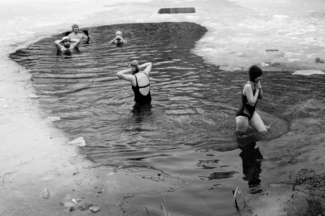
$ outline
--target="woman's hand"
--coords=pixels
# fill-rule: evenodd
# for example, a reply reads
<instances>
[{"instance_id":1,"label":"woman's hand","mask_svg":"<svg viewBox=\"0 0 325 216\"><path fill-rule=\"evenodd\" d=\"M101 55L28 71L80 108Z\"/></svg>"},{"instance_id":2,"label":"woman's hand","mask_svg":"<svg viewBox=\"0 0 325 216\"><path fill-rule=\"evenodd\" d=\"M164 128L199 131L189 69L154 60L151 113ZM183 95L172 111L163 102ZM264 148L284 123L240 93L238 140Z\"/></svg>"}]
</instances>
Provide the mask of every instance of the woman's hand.
<instances>
[{"instance_id":1,"label":"woman's hand","mask_svg":"<svg viewBox=\"0 0 325 216\"><path fill-rule=\"evenodd\" d=\"M260 83L260 82L259 80L256 86L257 89L262 89L262 87Z\"/></svg>"}]
</instances>

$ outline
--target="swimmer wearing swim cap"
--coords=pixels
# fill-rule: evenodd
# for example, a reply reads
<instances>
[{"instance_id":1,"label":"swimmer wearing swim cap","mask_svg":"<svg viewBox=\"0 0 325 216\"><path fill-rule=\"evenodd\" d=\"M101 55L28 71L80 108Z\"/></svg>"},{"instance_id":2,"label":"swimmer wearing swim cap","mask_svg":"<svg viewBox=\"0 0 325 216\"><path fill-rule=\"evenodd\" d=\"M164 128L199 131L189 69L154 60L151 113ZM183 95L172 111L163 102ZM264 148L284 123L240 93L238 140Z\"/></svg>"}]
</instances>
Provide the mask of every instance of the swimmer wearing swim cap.
<instances>
[{"instance_id":1,"label":"swimmer wearing swim cap","mask_svg":"<svg viewBox=\"0 0 325 216\"><path fill-rule=\"evenodd\" d=\"M256 108L258 101L262 99L263 93L261 83L263 72L258 66L254 65L250 67L248 72L249 76L249 81L245 83L244 87L242 91L242 104L241 108L237 111L236 116L236 131L241 132L247 132L249 125L256 129L256 130L260 132L264 132L268 130L270 126L266 126L262 120L259 114L257 113Z\"/></svg>"},{"instance_id":2,"label":"swimmer wearing swim cap","mask_svg":"<svg viewBox=\"0 0 325 216\"><path fill-rule=\"evenodd\" d=\"M127 43L127 42L122 36L122 32L120 31L116 31L115 36L115 38L108 43L114 44L118 46L121 46Z\"/></svg>"},{"instance_id":3,"label":"swimmer wearing swim cap","mask_svg":"<svg viewBox=\"0 0 325 216\"><path fill-rule=\"evenodd\" d=\"M73 24L72 27L72 32L67 36L71 39L77 39L81 40L83 39L87 39L85 43L87 43L88 44L90 40L90 36L88 30L84 30L81 32L78 25L77 24Z\"/></svg>"}]
</instances>

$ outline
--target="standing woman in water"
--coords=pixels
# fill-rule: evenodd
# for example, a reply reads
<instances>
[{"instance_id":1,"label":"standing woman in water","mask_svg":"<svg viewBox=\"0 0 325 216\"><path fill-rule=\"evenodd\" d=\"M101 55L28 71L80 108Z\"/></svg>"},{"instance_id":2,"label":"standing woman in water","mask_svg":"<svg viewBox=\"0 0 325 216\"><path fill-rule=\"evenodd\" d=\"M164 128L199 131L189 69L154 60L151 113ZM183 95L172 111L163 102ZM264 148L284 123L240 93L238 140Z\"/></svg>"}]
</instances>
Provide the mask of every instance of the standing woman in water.
<instances>
[{"instance_id":1,"label":"standing woman in water","mask_svg":"<svg viewBox=\"0 0 325 216\"><path fill-rule=\"evenodd\" d=\"M236 131L241 132L247 132L249 125L250 125L258 131L263 132L268 130L268 126L265 126L261 118L255 109L259 99L262 99L263 95L262 87L260 82L261 82L263 72L260 68L254 65L249 68L249 81L246 83L242 92L242 105L236 114Z\"/></svg>"},{"instance_id":2,"label":"standing woman in water","mask_svg":"<svg viewBox=\"0 0 325 216\"><path fill-rule=\"evenodd\" d=\"M121 71L117 72L117 76L121 79L123 79L130 82L132 86L132 90L134 91L134 99L136 103L140 105L149 104L151 103L150 86L149 74L151 70L152 66L152 63L150 62L145 63L141 65L139 65L137 60L134 60L129 66L129 68ZM139 70L143 68L146 68L142 71ZM132 73L130 74L127 73Z\"/></svg>"}]
</instances>

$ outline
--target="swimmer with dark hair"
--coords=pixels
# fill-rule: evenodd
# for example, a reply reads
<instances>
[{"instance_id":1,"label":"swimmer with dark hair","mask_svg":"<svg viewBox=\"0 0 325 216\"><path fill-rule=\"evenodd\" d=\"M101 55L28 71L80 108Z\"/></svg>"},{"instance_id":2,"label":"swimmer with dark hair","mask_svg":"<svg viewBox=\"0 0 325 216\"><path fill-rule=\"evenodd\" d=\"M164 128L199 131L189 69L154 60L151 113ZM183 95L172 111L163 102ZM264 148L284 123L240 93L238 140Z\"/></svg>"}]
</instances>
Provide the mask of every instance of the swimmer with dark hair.
<instances>
[{"instance_id":1,"label":"swimmer with dark hair","mask_svg":"<svg viewBox=\"0 0 325 216\"><path fill-rule=\"evenodd\" d=\"M109 42L109 43L114 44L118 46L121 46L126 44L128 42L122 37L122 33L121 31L117 31L115 35L116 37L114 39Z\"/></svg>"},{"instance_id":2,"label":"swimmer with dark hair","mask_svg":"<svg viewBox=\"0 0 325 216\"><path fill-rule=\"evenodd\" d=\"M134 91L134 99L136 103L137 104L141 105L150 104L151 102L150 87L150 83L149 74L152 68L152 63L150 62L145 63L141 65L139 65L137 60L134 60L133 62L129 64L129 68L121 71L117 72L117 76L121 79L123 79L130 82L132 86L132 90ZM142 71L139 70L143 68L146 68Z\"/></svg>"},{"instance_id":3,"label":"swimmer with dark hair","mask_svg":"<svg viewBox=\"0 0 325 216\"><path fill-rule=\"evenodd\" d=\"M58 50L63 52L68 50L72 50L76 48L77 48L78 45L80 41L79 39L71 39L67 36L66 36L61 39L62 40L57 40L54 42Z\"/></svg>"},{"instance_id":4,"label":"swimmer with dark hair","mask_svg":"<svg viewBox=\"0 0 325 216\"><path fill-rule=\"evenodd\" d=\"M83 39L87 39L85 43L87 43L88 44L90 40L90 36L88 30L83 30L81 33L79 30L79 26L77 24L73 24L75 25L72 25L72 32L67 36L71 39L77 39L81 40Z\"/></svg>"},{"instance_id":5,"label":"swimmer with dark hair","mask_svg":"<svg viewBox=\"0 0 325 216\"><path fill-rule=\"evenodd\" d=\"M256 130L260 132L264 132L268 130L270 126L265 126L260 116L255 109L257 105L258 100L262 99L263 95L262 87L261 85L261 81L263 73L261 69L255 65L254 65L249 68L249 81L246 83L242 92L242 104L241 108L237 111L236 116L236 131L241 132L245 132L249 129L249 125L256 129Z\"/></svg>"}]
</instances>

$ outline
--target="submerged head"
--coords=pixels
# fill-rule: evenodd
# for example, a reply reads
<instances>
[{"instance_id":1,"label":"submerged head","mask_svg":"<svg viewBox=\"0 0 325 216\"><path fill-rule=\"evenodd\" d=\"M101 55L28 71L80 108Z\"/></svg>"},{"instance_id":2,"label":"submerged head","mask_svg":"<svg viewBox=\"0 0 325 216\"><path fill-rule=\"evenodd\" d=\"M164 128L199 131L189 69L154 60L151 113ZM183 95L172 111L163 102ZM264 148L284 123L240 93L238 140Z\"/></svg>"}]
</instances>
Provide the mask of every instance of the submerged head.
<instances>
[{"instance_id":1,"label":"submerged head","mask_svg":"<svg viewBox=\"0 0 325 216\"><path fill-rule=\"evenodd\" d=\"M249 70L249 80L252 82L258 82L261 78L261 77L263 74L263 72L258 66L254 65L250 67Z\"/></svg>"},{"instance_id":2,"label":"submerged head","mask_svg":"<svg viewBox=\"0 0 325 216\"><path fill-rule=\"evenodd\" d=\"M139 72L138 61L137 60L133 60L135 61L131 61L133 62L129 64L130 69L131 67L132 74L138 73Z\"/></svg>"},{"instance_id":3,"label":"submerged head","mask_svg":"<svg viewBox=\"0 0 325 216\"><path fill-rule=\"evenodd\" d=\"M76 33L78 33L79 29L79 28L77 24L73 24L72 27L72 31Z\"/></svg>"}]
</instances>

